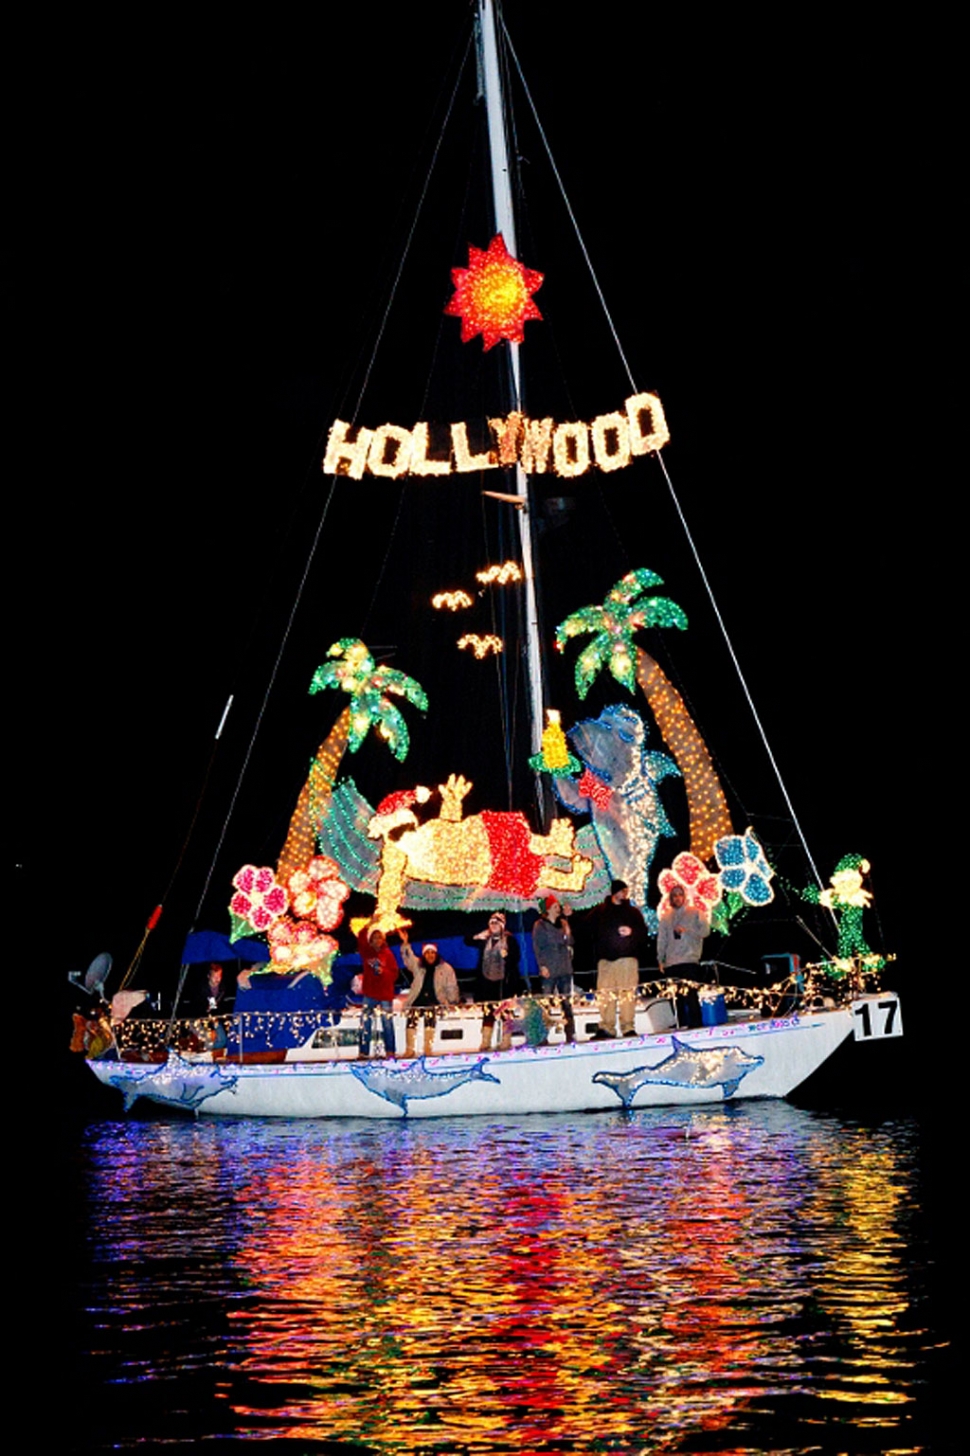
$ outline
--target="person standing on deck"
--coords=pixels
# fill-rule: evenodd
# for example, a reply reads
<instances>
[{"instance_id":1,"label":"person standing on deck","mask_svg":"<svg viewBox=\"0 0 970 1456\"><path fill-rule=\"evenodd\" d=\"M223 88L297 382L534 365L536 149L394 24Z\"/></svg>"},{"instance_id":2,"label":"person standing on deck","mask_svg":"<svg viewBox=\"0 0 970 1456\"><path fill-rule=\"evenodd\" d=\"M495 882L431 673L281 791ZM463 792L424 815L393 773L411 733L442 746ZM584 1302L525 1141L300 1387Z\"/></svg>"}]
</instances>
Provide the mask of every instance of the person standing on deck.
<instances>
[{"instance_id":1,"label":"person standing on deck","mask_svg":"<svg viewBox=\"0 0 970 1456\"><path fill-rule=\"evenodd\" d=\"M441 958L437 945L432 942L425 943L419 959L413 952L406 929L400 929L399 934L402 944L402 960L414 979L405 999L403 1010L407 1013L407 1036L406 1055L414 1056L417 1027L421 1025L421 1056L433 1038L437 1006L451 1008L460 1004L460 993L456 974L452 966Z\"/></svg>"},{"instance_id":2,"label":"person standing on deck","mask_svg":"<svg viewBox=\"0 0 970 1456\"><path fill-rule=\"evenodd\" d=\"M497 1002L508 996L516 994L520 991L519 965L520 961L518 941L507 930L506 916L501 910L491 913L487 928L465 938L465 943L479 951L474 996L475 1001Z\"/></svg>"},{"instance_id":3,"label":"person standing on deck","mask_svg":"<svg viewBox=\"0 0 970 1456\"><path fill-rule=\"evenodd\" d=\"M543 902L543 912L532 929L533 947L541 979L541 994L559 997L564 1012L566 1040L575 1041L575 1032L571 1001L573 986L573 939L568 920L571 911L554 896L549 894Z\"/></svg>"},{"instance_id":4,"label":"person standing on deck","mask_svg":"<svg viewBox=\"0 0 970 1456\"><path fill-rule=\"evenodd\" d=\"M374 1011L379 1011L382 1027L385 1055L393 1058L396 1052L393 1016L393 998L399 967L383 932L374 926L372 921L362 928L358 936L358 950L361 956L363 1009L360 1032L360 1056L365 1057L369 1055Z\"/></svg>"},{"instance_id":5,"label":"person standing on deck","mask_svg":"<svg viewBox=\"0 0 970 1456\"><path fill-rule=\"evenodd\" d=\"M465 944L477 948L478 962L474 995L475 1002L485 1003L482 1025L481 1050L487 1050L491 1047L497 1005L509 996L517 994L520 988L520 964L519 945L514 935L508 932L505 913L497 910L491 914L486 929L465 938Z\"/></svg>"},{"instance_id":6,"label":"person standing on deck","mask_svg":"<svg viewBox=\"0 0 970 1456\"><path fill-rule=\"evenodd\" d=\"M641 912L629 902L629 888L623 880L613 879L610 895L591 915L594 943L594 953L597 959L597 999L599 1014L598 1037L615 1037L618 1018L620 1036L635 1035L635 1015L640 955L648 941L648 931Z\"/></svg>"},{"instance_id":7,"label":"person standing on deck","mask_svg":"<svg viewBox=\"0 0 970 1456\"><path fill-rule=\"evenodd\" d=\"M710 932L710 922L702 909L686 905L685 890L679 885L675 885L669 895L669 903L662 913L657 938L657 953L659 968L668 977L699 981L703 978L699 966L704 940Z\"/></svg>"}]
</instances>

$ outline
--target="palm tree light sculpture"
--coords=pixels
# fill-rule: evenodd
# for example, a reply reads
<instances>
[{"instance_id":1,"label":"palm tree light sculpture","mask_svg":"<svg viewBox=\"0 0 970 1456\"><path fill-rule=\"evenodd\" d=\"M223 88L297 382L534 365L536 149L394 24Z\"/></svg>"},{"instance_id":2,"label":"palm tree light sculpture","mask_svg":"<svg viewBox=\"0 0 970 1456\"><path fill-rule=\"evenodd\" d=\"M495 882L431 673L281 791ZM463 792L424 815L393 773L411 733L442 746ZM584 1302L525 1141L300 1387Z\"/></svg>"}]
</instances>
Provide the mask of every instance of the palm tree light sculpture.
<instances>
[{"instance_id":1,"label":"palm tree light sculpture","mask_svg":"<svg viewBox=\"0 0 970 1456\"><path fill-rule=\"evenodd\" d=\"M333 644L328 651L328 661L318 666L308 691L312 694L334 687L350 694L350 699L317 752L297 803L277 868L277 877L284 883L314 855L318 828L326 813L344 751L356 752L373 727L399 761L404 761L410 743L406 721L387 695L402 697L423 711L428 707L427 696L416 680L397 670L376 665L366 645L358 639L344 638Z\"/></svg>"},{"instance_id":2,"label":"palm tree light sculpture","mask_svg":"<svg viewBox=\"0 0 970 1456\"><path fill-rule=\"evenodd\" d=\"M644 595L647 589L662 585L662 578L646 568L632 571L614 586L601 605L588 606L568 616L556 629L556 649L562 651L569 640L582 634L595 634L576 660L575 679L579 699L584 699L596 675L607 665L613 677L632 693L637 683L643 690L657 724L680 769L687 793L690 817L691 852L703 861L712 858L716 840L733 832L723 791L705 744L682 699L654 659L633 641L634 631L649 627L688 627L684 611L670 598Z\"/></svg>"}]
</instances>

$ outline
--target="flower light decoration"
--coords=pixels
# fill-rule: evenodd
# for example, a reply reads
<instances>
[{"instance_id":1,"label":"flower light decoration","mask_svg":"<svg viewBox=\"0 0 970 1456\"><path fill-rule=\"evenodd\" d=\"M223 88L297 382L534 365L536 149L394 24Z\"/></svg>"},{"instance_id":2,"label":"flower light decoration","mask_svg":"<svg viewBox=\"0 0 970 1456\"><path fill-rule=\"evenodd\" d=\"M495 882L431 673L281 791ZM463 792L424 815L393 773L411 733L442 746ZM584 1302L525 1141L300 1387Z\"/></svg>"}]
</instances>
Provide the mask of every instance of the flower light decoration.
<instances>
[{"instance_id":1,"label":"flower light decoration","mask_svg":"<svg viewBox=\"0 0 970 1456\"><path fill-rule=\"evenodd\" d=\"M242 888L229 906L233 920L233 939L238 939L250 925L266 935L273 967L288 971L313 971L326 986L330 981L330 966L339 948L336 940L325 932L338 926L343 917L343 904L351 890L342 880L339 866L330 858L319 854L291 874L286 889L277 883L271 871L245 866L233 882ZM250 915L255 915L259 923L240 917L244 898L251 903ZM252 905L256 895L262 897Z\"/></svg>"},{"instance_id":2,"label":"flower light decoration","mask_svg":"<svg viewBox=\"0 0 970 1456\"><path fill-rule=\"evenodd\" d=\"M337 941L331 936L320 931L308 921L287 918L275 922L268 932L268 939L273 967L285 970L300 970L315 969L325 985L329 983L331 963L339 948Z\"/></svg>"},{"instance_id":3,"label":"flower light decoration","mask_svg":"<svg viewBox=\"0 0 970 1456\"><path fill-rule=\"evenodd\" d=\"M718 840L715 846L715 855L719 868L720 883L725 892L736 894L749 906L762 906L773 902L774 892L770 883L775 873L768 861L754 831L749 827L743 835L726 836Z\"/></svg>"},{"instance_id":4,"label":"flower light decoration","mask_svg":"<svg viewBox=\"0 0 970 1456\"><path fill-rule=\"evenodd\" d=\"M662 897L657 912L661 914L669 907L669 896L674 888L679 887L684 891L686 907L698 909L710 917L722 898L722 887L719 876L710 871L705 864L694 855L687 851L677 854L669 868L663 870L657 878Z\"/></svg>"},{"instance_id":5,"label":"flower light decoration","mask_svg":"<svg viewBox=\"0 0 970 1456\"><path fill-rule=\"evenodd\" d=\"M560 712L554 709L547 709L547 723L543 732L541 752L529 758L530 767L536 772L547 772L559 777L573 776L581 771L582 765L569 751L561 722Z\"/></svg>"},{"instance_id":6,"label":"flower light decoration","mask_svg":"<svg viewBox=\"0 0 970 1456\"><path fill-rule=\"evenodd\" d=\"M350 894L349 888L342 880L339 866L330 858L319 855L312 858L306 867L293 873L288 882L293 913L297 918L314 921L323 930L334 929L343 918L343 904Z\"/></svg>"},{"instance_id":7,"label":"flower light decoration","mask_svg":"<svg viewBox=\"0 0 970 1456\"><path fill-rule=\"evenodd\" d=\"M263 935L285 914L289 904L289 896L283 885L279 884L272 868L246 864L234 876L232 883L236 890L229 906L232 923L231 941L253 934Z\"/></svg>"},{"instance_id":8,"label":"flower light decoration","mask_svg":"<svg viewBox=\"0 0 970 1456\"><path fill-rule=\"evenodd\" d=\"M456 642L459 649L471 648L476 658L480 660L491 654L497 654L502 652L504 648L503 639L493 634L487 634L483 637L477 634L465 634Z\"/></svg>"},{"instance_id":9,"label":"flower light decoration","mask_svg":"<svg viewBox=\"0 0 970 1456\"><path fill-rule=\"evenodd\" d=\"M524 322L543 318L531 296L541 287L544 277L542 273L529 269L509 254L501 234L496 234L485 251L469 244L469 267L450 270L455 293L443 312L462 319L461 340L466 343L481 332L485 352L503 339L519 345L524 341Z\"/></svg>"},{"instance_id":10,"label":"flower light decoration","mask_svg":"<svg viewBox=\"0 0 970 1456\"><path fill-rule=\"evenodd\" d=\"M431 606L437 610L446 609L453 612L462 609L472 607L473 599L463 590L439 592L431 598Z\"/></svg>"}]
</instances>

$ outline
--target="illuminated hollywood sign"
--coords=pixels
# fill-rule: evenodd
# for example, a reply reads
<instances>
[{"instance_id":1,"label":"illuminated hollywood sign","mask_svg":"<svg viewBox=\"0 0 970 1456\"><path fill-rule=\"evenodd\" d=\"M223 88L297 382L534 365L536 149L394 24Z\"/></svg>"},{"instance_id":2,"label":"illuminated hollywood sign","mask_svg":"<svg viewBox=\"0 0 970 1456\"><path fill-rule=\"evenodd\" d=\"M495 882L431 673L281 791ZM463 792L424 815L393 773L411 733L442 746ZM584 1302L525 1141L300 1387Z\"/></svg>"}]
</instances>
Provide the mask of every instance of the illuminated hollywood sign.
<instances>
[{"instance_id":1,"label":"illuminated hollywood sign","mask_svg":"<svg viewBox=\"0 0 970 1456\"><path fill-rule=\"evenodd\" d=\"M387 423L372 430L336 420L330 428L323 473L360 479L366 471L378 477L433 476L475 472L520 464L527 474L553 473L566 478L581 476L593 466L608 473L628 466L634 458L659 450L670 439L660 399L652 393L640 393L627 398L623 409L596 417L592 422L576 421L556 424L551 418L533 420L517 412L488 421L493 443L487 450L472 451L465 421L434 429L434 439L428 422L418 422L411 430Z\"/></svg>"}]
</instances>

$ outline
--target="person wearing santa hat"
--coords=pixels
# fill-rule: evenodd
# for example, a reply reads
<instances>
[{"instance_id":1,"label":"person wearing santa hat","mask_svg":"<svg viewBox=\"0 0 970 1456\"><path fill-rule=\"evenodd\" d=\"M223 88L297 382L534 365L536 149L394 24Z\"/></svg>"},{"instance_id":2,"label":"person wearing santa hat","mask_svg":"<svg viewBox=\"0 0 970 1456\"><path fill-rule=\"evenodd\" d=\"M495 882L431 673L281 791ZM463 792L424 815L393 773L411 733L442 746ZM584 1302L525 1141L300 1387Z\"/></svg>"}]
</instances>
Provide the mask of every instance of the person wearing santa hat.
<instances>
[{"instance_id":1,"label":"person wearing santa hat","mask_svg":"<svg viewBox=\"0 0 970 1456\"><path fill-rule=\"evenodd\" d=\"M406 1055L411 1056L430 1050L429 1042L433 1035L437 1006L454 1007L460 1003L460 993L456 974L452 966L441 958L437 945L432 942L425 942L419 959L410 944L407 931L403 928L398 931L402 945L402 959L413 980L404 1002L404 1010L407 1014L407 1038ZM420 1026L421 1048L416 1052L416 1037Z\"/></svg>"},{"instance_id":2,"label":"person wearing santa hat","mask_svg":"<svg viewBox=\"0 0 970 1456\"><path fill-rule=\"evenodd\" d=\"M363 1005L360 1030L360 1056L365 1057L369 1054L374 1013L378 1012L382 1027L385 1056L393 1058L396 1052L393 1012L393 1002L398 965L384 934L371 920L358 934L358 950L361 956Z\"/></svg>"}]
</instances>

